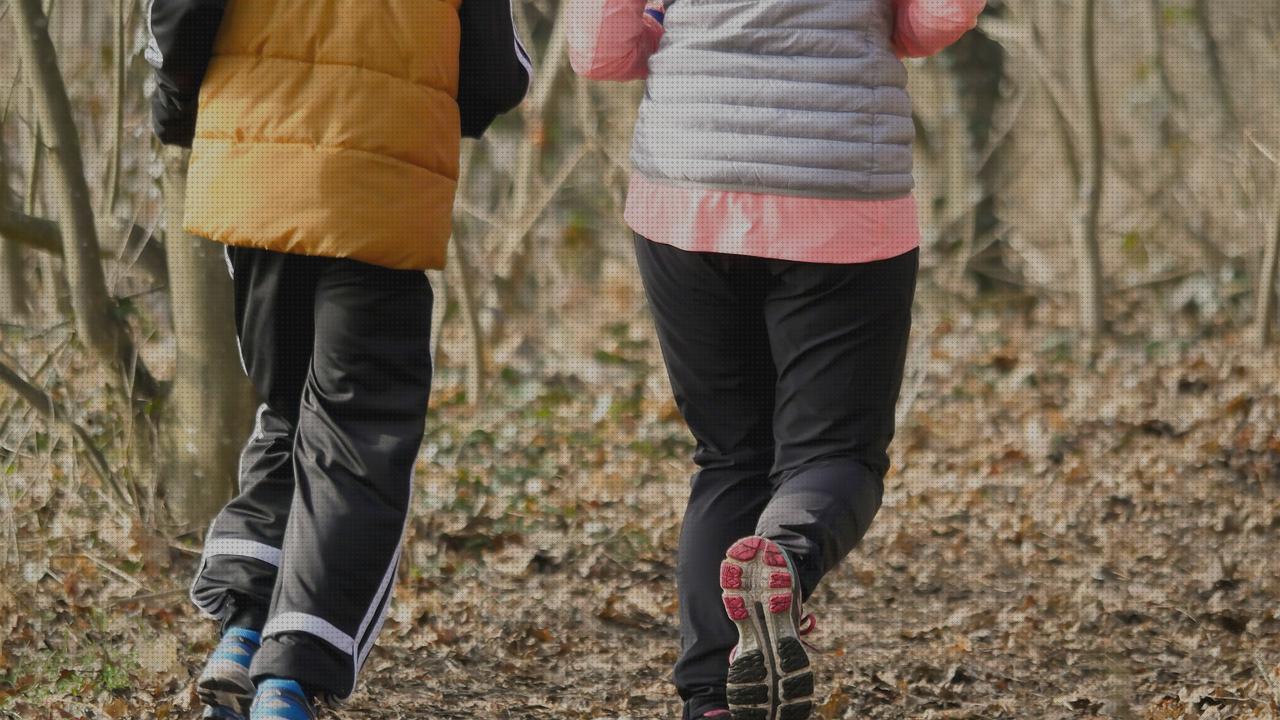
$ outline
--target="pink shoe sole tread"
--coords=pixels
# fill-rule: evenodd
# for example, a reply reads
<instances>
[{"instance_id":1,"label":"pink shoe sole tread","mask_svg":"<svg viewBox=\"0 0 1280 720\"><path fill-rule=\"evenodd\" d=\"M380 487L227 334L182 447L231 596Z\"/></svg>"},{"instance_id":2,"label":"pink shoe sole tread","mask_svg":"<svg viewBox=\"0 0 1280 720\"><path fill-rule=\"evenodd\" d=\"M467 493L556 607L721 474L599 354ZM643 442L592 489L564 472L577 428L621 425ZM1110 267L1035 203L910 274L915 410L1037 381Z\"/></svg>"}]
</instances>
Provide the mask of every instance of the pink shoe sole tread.
<instances>
[{"instance_id":1,"label":"pink shoe sole tread","mask_svg":"<svg viewBox=\"0 0 1280 720\"><path fill-rule=\"evenodd\" d=\"M750 537L741 540L734 544L727 553L729 557L742 562L746 562L754 559L763 546L772 544L763 538L757 537Z\"/></svg>"},{"instance_id":2,"label":"pink shoe sole tread","mask_svg":"<svg viewBox=\"0 0 1280 720\"><path fill-rule=\"evenodd\" d=\"M723 603L730 618L735 621L743 621L749 616L744 598L729 596L723 598Z\"/></svg>"},{"instance_id":3,"label":"pink shoe sole tread","mask_svg":"<svg viewBox=\"0 0 1280 720\"><path fill-rule=\"evenodd\" d=\"M721 564L720 583L722 589L741 589L742 583L743 568L729 562L725 562Z\"/></svg>"}]
</instances>

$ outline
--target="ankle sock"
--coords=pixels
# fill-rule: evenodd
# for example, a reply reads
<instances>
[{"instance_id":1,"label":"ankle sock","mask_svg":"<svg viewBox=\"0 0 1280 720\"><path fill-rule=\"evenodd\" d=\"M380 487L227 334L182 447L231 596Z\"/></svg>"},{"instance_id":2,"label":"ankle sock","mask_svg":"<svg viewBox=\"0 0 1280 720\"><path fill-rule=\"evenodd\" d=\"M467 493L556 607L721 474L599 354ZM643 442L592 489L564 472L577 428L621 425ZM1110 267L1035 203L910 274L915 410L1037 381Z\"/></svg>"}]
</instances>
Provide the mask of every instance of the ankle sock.
<instances>
[{"instance_id":1,"label":"ankle sock","mask_svg":"<svg viewBox=\"0 0 1280 720\"><path fill-rule=\"evenodd\" d=\"M266 678L260 682L257 686L260 692L275 689L294 693L305 698L308 697L300 683L294 680L283 678Z\"/></svg>"},{"instance_id":2,"label":"ankle sock","mask_svg":"<svg viewBox=\"0 0 1280 720\"><path fill-rule=\"evenodd\" d=\"M245 640L255 645L261 645L261 633L246 627L241 627L233 626L227 628L223 634L223 637L237 637Z\"/></svg>"}]
</instances>

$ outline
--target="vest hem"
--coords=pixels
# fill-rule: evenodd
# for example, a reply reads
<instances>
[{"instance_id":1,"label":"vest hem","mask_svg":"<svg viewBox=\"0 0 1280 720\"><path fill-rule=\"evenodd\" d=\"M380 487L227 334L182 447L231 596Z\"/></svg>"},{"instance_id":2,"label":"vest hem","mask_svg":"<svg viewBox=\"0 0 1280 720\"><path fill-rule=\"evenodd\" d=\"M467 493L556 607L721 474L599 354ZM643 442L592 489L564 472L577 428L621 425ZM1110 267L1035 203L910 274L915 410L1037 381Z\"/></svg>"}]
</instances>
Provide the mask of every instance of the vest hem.
<instances>
[{"instance_id":1,"label":"vest hem","mask_svg":"<svg viewBox=\"0 0 1280 720\"><path fill-rule=\"evenodd\" d=\"M829 200L866 201L888 201L902 199L913 195L914 185L905 190L879 193L867 192L820 191L791 189L734 183L715 183L664 178L633 168L631 173L641 176L649 183L687 189L724 191L767 196L781 196Z\"/></svg>"}]
</instances>

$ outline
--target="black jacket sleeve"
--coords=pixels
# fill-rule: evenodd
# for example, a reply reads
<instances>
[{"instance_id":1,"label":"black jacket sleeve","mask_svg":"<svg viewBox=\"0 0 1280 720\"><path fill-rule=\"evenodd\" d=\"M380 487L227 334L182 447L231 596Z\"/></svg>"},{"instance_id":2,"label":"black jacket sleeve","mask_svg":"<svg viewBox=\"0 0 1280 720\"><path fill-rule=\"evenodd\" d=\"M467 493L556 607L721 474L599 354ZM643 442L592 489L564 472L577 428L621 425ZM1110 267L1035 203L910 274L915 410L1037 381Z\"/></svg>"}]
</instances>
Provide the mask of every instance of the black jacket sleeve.
<instances>
[{"instance_id":1,"label":"black jacket sleeve","mask_svg":"<svg viewBox=\"0 0 1280 720\"><path fill-rule=\"evenodd\" d=\"M154 130L162 143L189 147L192 142L196 123L199 89L210 61L217 32L222 20L227 0L150 0L146 10L146 19L149 38L145 56L155 70L156 89L152 99L152 113Z\"/></svg>"},{"instance_id":2,"label":"black jacket sleeve","mask_svg":"<svg viewBox=\"0 0 1280 720\"><path fill-rule=\"evenodd\" d=\"M461 113L462 134L467 137L479 138L499 114L509 111L519 105L529 88L531 73L530 57L515 32L509 0L463 0L459 11L461 26L460 68L458 102Z\"/></svg>"}]
</instances>

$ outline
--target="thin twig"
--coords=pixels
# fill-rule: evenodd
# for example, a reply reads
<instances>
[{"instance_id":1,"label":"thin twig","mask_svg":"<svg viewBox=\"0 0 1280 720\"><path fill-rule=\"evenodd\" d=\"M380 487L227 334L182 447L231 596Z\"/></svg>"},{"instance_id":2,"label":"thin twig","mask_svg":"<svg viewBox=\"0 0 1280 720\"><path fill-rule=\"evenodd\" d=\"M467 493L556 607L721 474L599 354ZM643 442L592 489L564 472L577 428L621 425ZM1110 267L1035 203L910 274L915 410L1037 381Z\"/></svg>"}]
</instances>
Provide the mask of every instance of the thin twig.
<instances>
[{"instance_id":1,"label":"thin twig","mask_svg":"<svg viewBox=\"0 0 1280 720\"><path fill-rule=\"evenodd\" d=\"M1255 653L1254 658L1254 664L1264 681L1271 691L1273 698L1273 702L1276 706L1280 706L1280 680L1278 680L1274 672L1267 669L1260 655Z\"/></svg>"},{"instance_id":2,"label":"thin twig","mask_svg":"<svg viewBox=\"0 0 1280 720\"><path fill-rule=\"evenodd\" d=\"M459 308L465 321L468 338L466 389L469 404L477 408L481 404L485 383L485 339L479 320L477 302L475 297L473 267L469 259L469 252L465 242L455 242L453 246L456 256L448 269L450 281L448 285L450 289L456 289L455 296L459 303Z\"/></svg>"},{"instance_id":3,"label":"thin twig","mask_svg":"<svg viewBox=\"0 0 1280 720\"><path fill-rule=\"evenodd\" d=\"M122 580L138 589L150 591L150 589L142 583L121 569L96 556L85 553L71 553L67 554L56 554L51 556L51 559L70 558L83 558L92 562L100 568Z\"/></svg>"},{"instance_id":4,"label":"thin twig","mask_svg":"<svg viewBox=\"0 0 1280 720\"><path fill-rule=\"evenodd\" d=\"M62 423L75 435L89 460L90 467L99 478L115 492L119 503L116 508L124 517L135 514L128 509L132 504L132 499L124 490L119 479L112 470L86 430L72 419L65 409L58 405L53 397L28 382L4 363L0 363L0 381L11 388L30 405L45 417Z\"/></svg>"},{"instance_id":5,"label":"thin twig","mask_svg":"<svg viewBox=\"0 0 1280 720\"><path fill-rule=\"evenodd\" d=\"M165 599L186 594L187 588L176 588L168 590L155 592L113 599L106 604L105 608L113 608L121 605L145 602L161 599Z\"/></svg>"},{"instance_id":6,"label":"thin twig","mask_svg":"<svg viewBox=\"0 0 1280 720\"><path fill-rule=\"evenodd\" d=\"M131 222L118 243L104 243L99 249L99 257L105 259L116 259L127 265L135 265L156 280L165 281L167 277L163 233L157 230L149 230ZM63 255L60 226L56 222L25 213L0 208L0 238L58 257ZM132 252L129 262L124 261L126 251L134 244L138 244L140 249Z\"/></svg>"}]
</instances>

